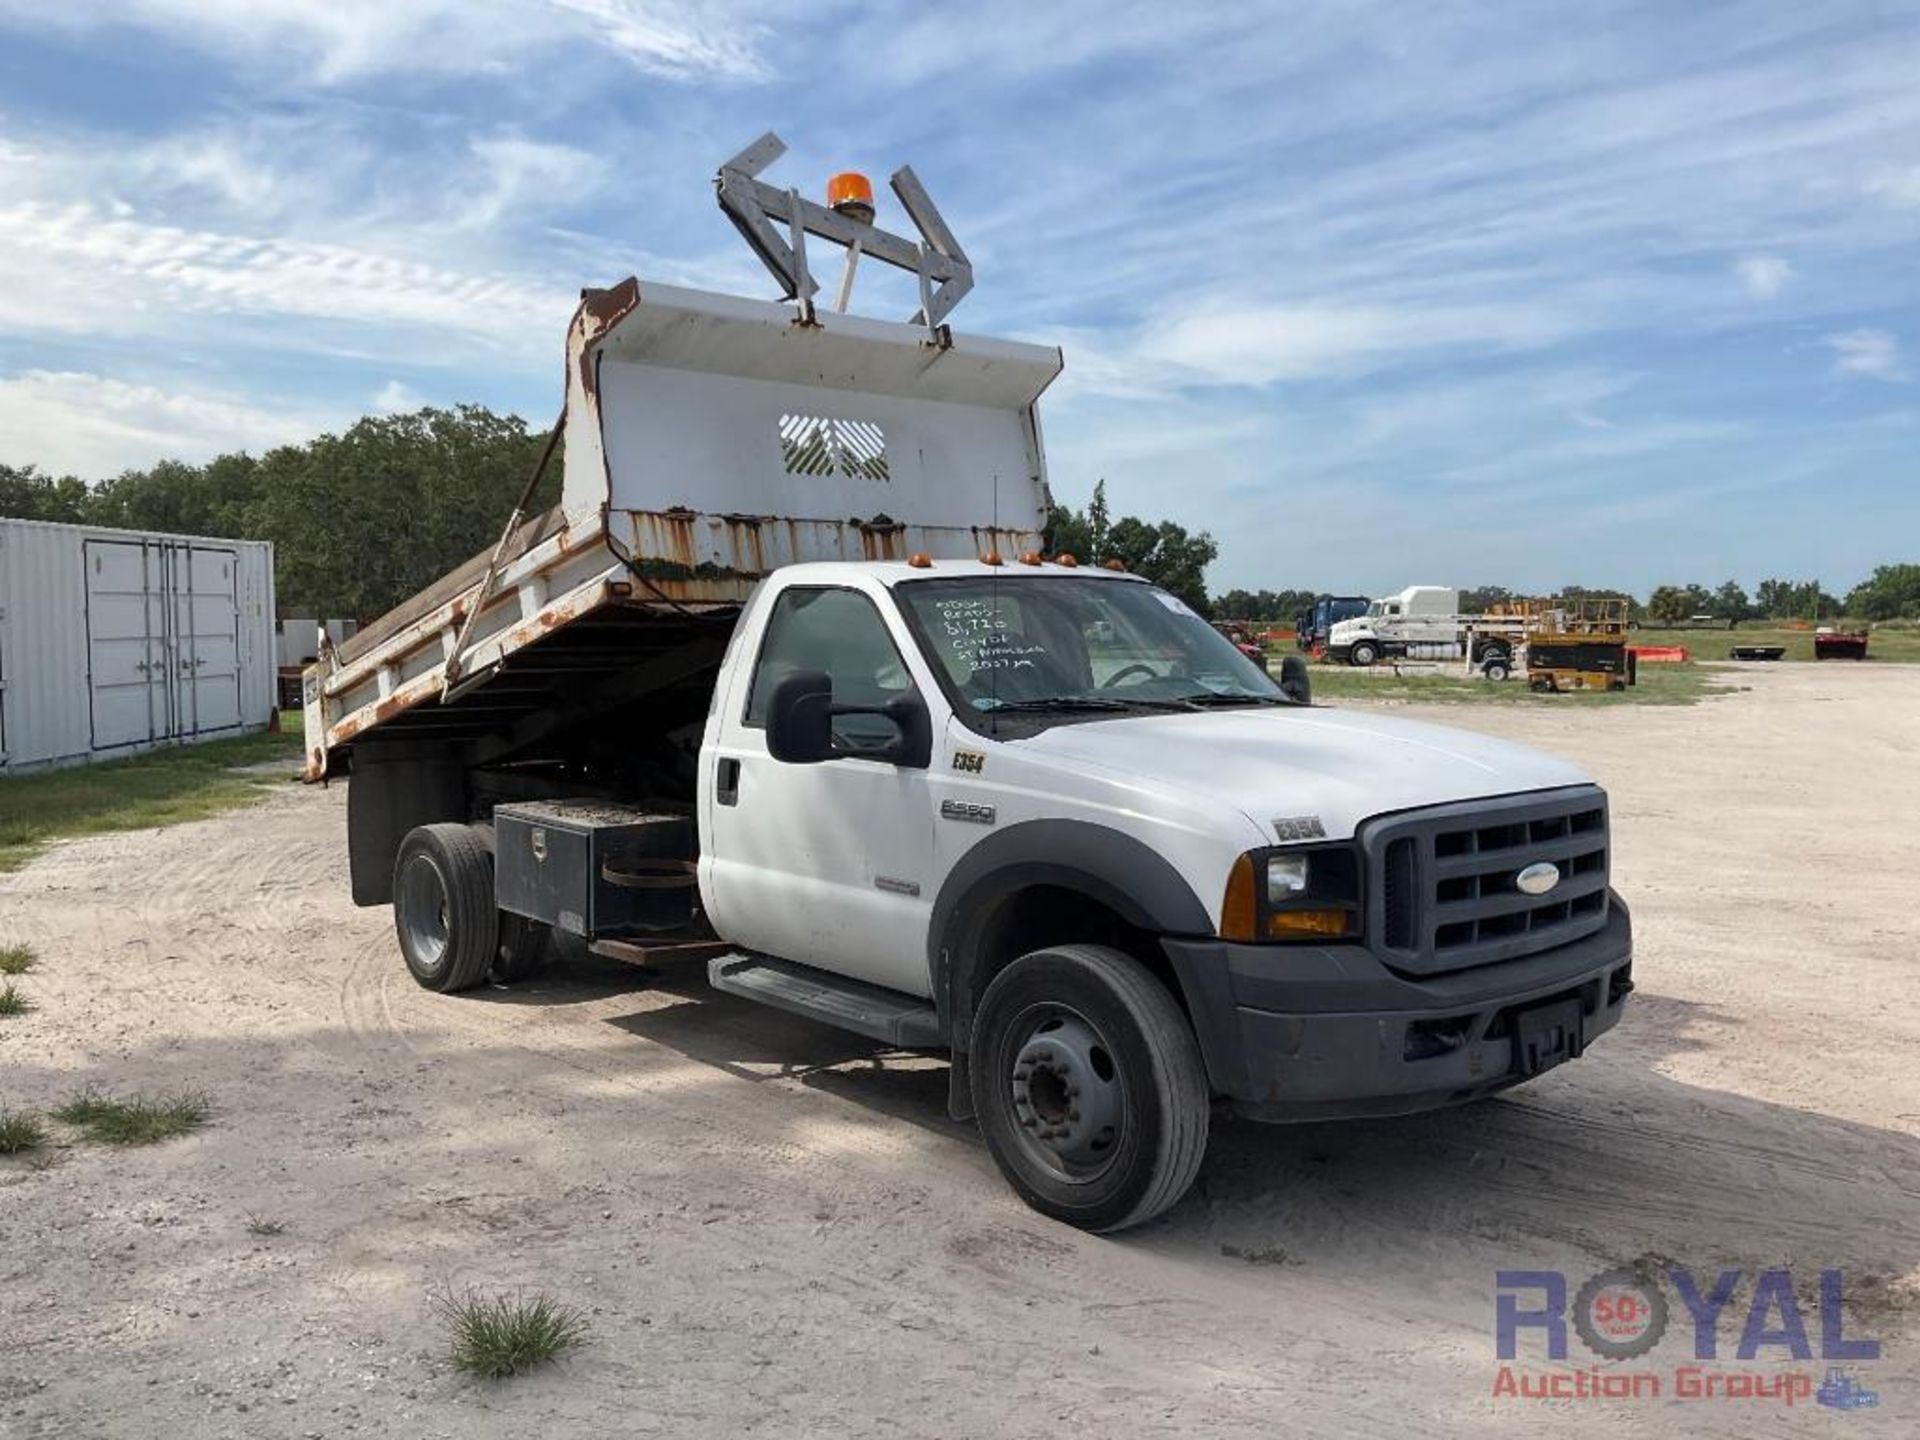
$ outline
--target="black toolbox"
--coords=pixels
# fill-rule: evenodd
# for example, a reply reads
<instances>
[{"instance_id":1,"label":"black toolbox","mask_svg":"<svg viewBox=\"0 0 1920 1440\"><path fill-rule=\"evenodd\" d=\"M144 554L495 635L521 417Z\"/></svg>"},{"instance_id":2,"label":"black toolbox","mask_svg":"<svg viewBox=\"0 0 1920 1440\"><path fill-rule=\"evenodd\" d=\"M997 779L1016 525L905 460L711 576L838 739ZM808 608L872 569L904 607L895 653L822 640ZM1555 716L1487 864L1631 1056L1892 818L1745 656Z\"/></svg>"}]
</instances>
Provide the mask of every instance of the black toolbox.
<instances>
[{"instance_id":1,"label":"black toolbox","mask_svg":"<svg viewBox=\"0 0 1920 1440\"><path fill-rule=\"evenodd\" d=\"M531 918L568 933L595 939L677 930L691 924L696 900L693 818L593 799L509 803L494 809L496 903L500 909Z\"/></svg>"}]
</instances>

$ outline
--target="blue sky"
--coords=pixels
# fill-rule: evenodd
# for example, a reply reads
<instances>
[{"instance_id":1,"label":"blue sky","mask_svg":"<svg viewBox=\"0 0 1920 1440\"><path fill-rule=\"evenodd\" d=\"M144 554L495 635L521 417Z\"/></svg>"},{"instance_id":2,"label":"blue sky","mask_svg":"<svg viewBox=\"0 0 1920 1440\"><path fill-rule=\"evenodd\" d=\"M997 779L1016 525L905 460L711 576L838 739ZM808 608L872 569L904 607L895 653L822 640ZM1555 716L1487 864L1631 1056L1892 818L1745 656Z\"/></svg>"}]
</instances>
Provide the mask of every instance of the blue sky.
<instances>
[{"instance_id":1,"label":"blue sky","mask_svg":"<svg viewBox=\"0 0 1920 1440\"><path fill-rule=\"evenodd\" d=\"M770 176L815 189L833 169L916 166L974 259L978 284L954 324L1063 344L1068 372L1043 405L1055 494L1077 504L1104 475L1116 508L1212 530L1222 545L1212 584L1379 591L1408 583L1629 584L1815 574L1843 590L1876 562L1920 556L1920 3L1240 4L793 5L584 0L0 0L0 459L101 477L127 465L299 439L370 411L472 400L546 421L559 405L562 335L576 289L629 275L762 294L769 284L712 202L716 164L769 127L794 147ZM907 292L865 288L861 308L910 309Z\"/></svg>"}]
</instances>

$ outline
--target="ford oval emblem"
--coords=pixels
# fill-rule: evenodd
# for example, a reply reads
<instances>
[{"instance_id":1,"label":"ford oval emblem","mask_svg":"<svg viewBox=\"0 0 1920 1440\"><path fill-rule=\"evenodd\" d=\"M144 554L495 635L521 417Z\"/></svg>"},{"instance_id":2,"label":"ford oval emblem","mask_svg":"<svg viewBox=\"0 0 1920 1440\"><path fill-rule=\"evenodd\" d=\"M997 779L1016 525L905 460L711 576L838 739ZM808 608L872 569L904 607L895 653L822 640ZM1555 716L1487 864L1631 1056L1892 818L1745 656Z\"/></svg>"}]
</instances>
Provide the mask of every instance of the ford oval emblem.
<instances>
[{"instance_id":1,"label":"ford oval emblem","mask_svg":"<svg viewBox=\"0 0 1920 1440\"><path fill-rule=\"evenodd\" d=\"M1539 896L1551 892L1560 882L1561 872L1555 864L1543 861L1530 864L1516 874L1516 887L1525 894Z\"/></svg>"}]
</instances>

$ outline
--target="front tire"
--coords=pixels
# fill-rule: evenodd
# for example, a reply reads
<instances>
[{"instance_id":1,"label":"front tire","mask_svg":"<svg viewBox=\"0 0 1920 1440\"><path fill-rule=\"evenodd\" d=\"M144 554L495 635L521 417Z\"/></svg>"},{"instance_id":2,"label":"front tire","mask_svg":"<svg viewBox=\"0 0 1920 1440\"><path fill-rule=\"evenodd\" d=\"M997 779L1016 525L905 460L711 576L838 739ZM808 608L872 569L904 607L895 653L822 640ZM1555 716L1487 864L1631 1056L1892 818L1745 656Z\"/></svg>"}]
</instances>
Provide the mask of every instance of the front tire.
<instances>
[{"instance_id":1,"label":"front tire","mask_svg":"<svg viewBox=\"0 0 1920 1440\"><path fill-rule=\"evenodd\" d=\"M469 989L484 980L495 962L499 945L499 912L495 909L491 852L473 828L454 822L415 827L403 840L396 857L393 889L396 930L402 954L412 975L423 988L443 993Z\"/></svg>"},{"instance_id":2,"label":"front tire","mask_svg":"<svg viewBox=\"0 0 1920 1440\"><path fill-rule=\"evenodd\" d=\"M1365 668L1373 666L1379 658L1379 651L1373 643L1364 641L1353 644L1349 653L1350 662L1353 666Z\"/></svg>"},{"instance_id":3,"label":"front tire","mask_svg":"<svg viewBox=\"0 0 1920 1440\"><path fill-rule=\"evenodd\" d=\"M1009 1183L1034 1210L1085 1230L1108 1233L1142 1223L1170 1208L1189 1188L1205 1155L1210 1107L1209 1087L1192 1028L1172 996L1144 966L1121 951L1093 945L1062 945L1024 955L998 974L987 988L974 1018L969 1065L975 1111L994 1160Z\"/></svg>"}]
</instances>

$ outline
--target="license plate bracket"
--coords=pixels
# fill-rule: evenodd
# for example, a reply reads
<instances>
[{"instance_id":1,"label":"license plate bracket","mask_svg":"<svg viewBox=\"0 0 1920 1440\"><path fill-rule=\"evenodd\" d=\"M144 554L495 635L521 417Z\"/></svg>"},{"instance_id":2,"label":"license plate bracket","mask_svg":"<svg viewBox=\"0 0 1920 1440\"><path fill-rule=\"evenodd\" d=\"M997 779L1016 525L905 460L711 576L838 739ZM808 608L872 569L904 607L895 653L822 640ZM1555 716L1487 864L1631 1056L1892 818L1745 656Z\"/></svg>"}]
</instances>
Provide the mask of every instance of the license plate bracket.
<instances>
[{"instance_id":1,"label":"license plate bracket","mask_svg":"<svg viewBox=\"0 0 1920 1440\"><path fill-rule=\"evenodd\" d=\"M1521 1077L1533 1077L1579 1056L1584 1048L1584 1008L1578 996L1518 1012L1514 1021L1515 1068Z\"/></svg>"}]
</instances>

